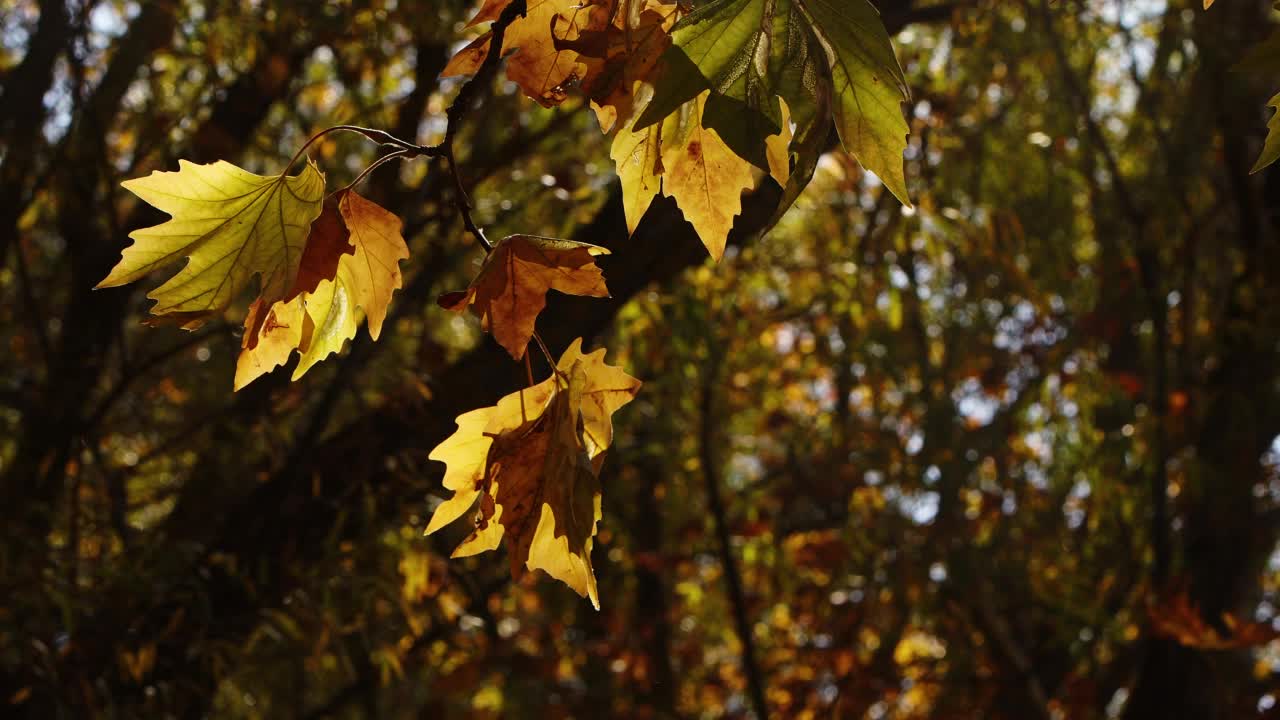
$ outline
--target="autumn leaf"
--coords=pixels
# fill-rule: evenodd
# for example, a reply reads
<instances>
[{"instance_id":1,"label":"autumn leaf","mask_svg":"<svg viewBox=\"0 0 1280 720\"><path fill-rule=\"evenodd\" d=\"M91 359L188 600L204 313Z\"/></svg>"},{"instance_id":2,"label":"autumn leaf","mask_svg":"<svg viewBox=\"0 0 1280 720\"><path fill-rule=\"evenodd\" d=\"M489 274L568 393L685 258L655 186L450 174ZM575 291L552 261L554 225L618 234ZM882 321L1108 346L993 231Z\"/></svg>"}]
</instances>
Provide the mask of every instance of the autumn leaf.
<instances>
[{"instance_id":1,"label":"autumn leaf","mask_svg":"<svg viewBox=\"0 0 1280 720\"><path fill-rule=\"evenodd\" d=\"M718 0L702 5L672 28L673 46L665 53L653 100L640 115L634 128L643 129L666 118L684 104L708 90L702 125L715 131L737 155L768 171L767 139L783 129L779 97L787 103L794 122L803 129L821 121L817 114L831 108L843 146L882 181L903 203L909 205L902 160L908 129L900 104L908 99L906 82L879 14L867 0Z\"/></svg>"},{"instance_id":2,"label":"autumn leaf","mask_svg":"<svg viewBox=\"0 0 1280 720\"><path fill-rule=\"evenodd\" d=\"M642 105L638 88L648 88L647 83L670 44L669 32L678 14L678 5L657 0L635 0L618 6L612 22L603 29L583 32L578 40L555 39L557 47L572 49L578 52L585 71L579 84L583 93L591 101L602 131L608 133L620 125L629 123Z\"/></svg>"},{"instance_id":3,"label":"autumn leaf","mask_svg":"<svg viewBox=\"0 0 1280 720\"><path fill-rule=\"evenodd\" d=\"M766 152L769 175L782 187L786 187L791 174L790 161L790 148L794 135L790 120L789 106L784 102L782 108L782 118L781 129L779 133L766 138Z\"/></svg>"},{"instance_id":4,"label":"autumn leaf","mask_svg":"<svg viewBox=\"0 0 1280 720\"><path fill-rule=\"evenodd\" d=\"M799 0L827 42L834 90L833 101L836 127L844 147L868 170L877 175L889 190L906 206L911 206L905 178L903 155L906 149L909 129L902 111L902 103L909 99L907 84L878 11L866 0Z\"/></svg>"},{"instance_id":5,"label":"autumn leaf","mask_svg":"<svg viewBox=\"0 0 1280 720\"><path fill-rule=\"evenodd\" d=\"M660 125L653 125L636 133L629 123L617 131L611 147L611 152L621 184L625 215L629 233L633 234L661 188L662 163Z\"/></svg>"},{"instance_id":6,"label":"autumn leaf","mask_svg":"<svg viewBox=\"0 0 1280 720\"><path fill-rule=\"evenodd\" d=\"M601 495L598 478L605 452L612 441L612 414L634 398L641 384L619 368L604 364L604 349L583 356L579 338L563 353L553 377L531 388L504 397L496 406L470 412L458 417L458 430L431 452L430 459L446 463L444 486L455 494L436 509L425 532L434 533L478 506L476 528L453 553L455 558L495 549L503 537L507 538L513 574L518 577L525 570L541 569L571 587L600 607L590 553L600 514Z\"/></svg>"},{"instance_id":7,"label":"autumn leaf","mask_svg":"<svg viewBox=\"0 0 1280 720\"><path fill-rule=\"evenodd\" d=\"M587 69L578 52L557 46L557 41L575 41L584 33L605 28L611 21L611 3L599 0L529 0L526 15L515 20L506 28L502 52L504 57L510 55L507 65L507 77L531 97L547 107L557 105L567 99L567 88L582 79ZM442 73L443 77L471 75L477 71L487 55L491 34L487 32L456 54ZM496 20L511 0L494 0L486 3L472 21L473 25Z\"/></svg>"},{"instance_id":8,"label":"autumn leaf","mask_svg":"<svg viewBox=\"0 0 1280 720\"><path fill-rule=\"evenodd\" d=\"M440 298L440 305L460 313L468 308L482 320L482 326L517 360L523 358L533 334L537 317L546 304L546 293L553 289L567 294L602 298L609 297L602 273L593 261L596 256L610 254L607 249L584 243L526 235L514 235L503 239L493 249L467 291L447 294Z\"/></svg>"},{"instance_id":9,"label":"autumn leaf","mask_svg":"<svg viewBox=\"0 0 1280 720\"><path fill-rule=\"evenodd\" d=\"M813 31L792 0L722 0L704 5L680 21L672 31L674 46L664 55L664 68L654 100L641 115L637 128L660 121L682 105L708 90L712 91L706 105L704 125L716 131L736 153L762 169L768 169L764 140L783 129L778 97L782 97L802 113L809 105L805 97L816 89L821 50Z\"/></svg>"},{"instance_id":10,"label":"autumn leaf","mask_svg":"<svg viewBox=\"0 0 1280 720\"><path fill-rule=\"evenodd\" d=\"M1270 165L1280 158L1280 94L1276 94L1266 104L1277 111L1268 122L1268 132L1264 142L1263 150L1251 170L1250 174L1256 173Z\"/></svg>"},{"instance_id":11,"label":"autumn leaf","mask_svg":"<svg viewBox=\"0 0 1280 720\"><path fill-rule=\"evenodd\" d=\"M715 131L702 126L702 115L708 93L704 94L677 112L668 117L661 130L662 144L663 194L675 199L685 218L692 224L713 258L718 261L723 255L734 219L741 211L741 193L756 184L752 165L733 152Z\"/></svg>"},{"instance_id":12,"label":"autumn leaf","mask_svg":"<svg viewBox=\"0 0 1280 720\"><path fill-rule=\"evenodd\" d=\"M244 346L237 362L235 388L239 390L253 380L285 362L295 349L302 355L291 379L298 380L314 365L335 352L355 336L358 326L357 308L364 311L371 338L378 340L393 293L403 284L398 262L409 257L398 217L350 190L336 192L325 205L325 211L313 226L299 274L298 290L287 300L274 303L264 315L263 305L257 302L247 318ZM323 277L330 267L335 268L329 278Z\"/></svg>"},{"instance_id":13,"label":"autumn leaf","mask_svg":"<svg viewBox=\"0 0 1280 720\"><path fill-rule=\"evenodd\" d=\"M156 316L176 316L185 327L196 328L211 315L225 308L257 276L260 280L262 302L269 304L284 297L295 280L310 226L321 211L325 178L310 160L298 175L259 176L222 161L203 166L180 160L178 172L157 171L148 176L124 182L123 186L151 205L173 216L166 223L130 233L134 243L124 251L121 261L97 287L113 287L130 283L185 256L190 259L183 269L147 296L156 301L151 311Z\"/></svg>"}]
</instances>

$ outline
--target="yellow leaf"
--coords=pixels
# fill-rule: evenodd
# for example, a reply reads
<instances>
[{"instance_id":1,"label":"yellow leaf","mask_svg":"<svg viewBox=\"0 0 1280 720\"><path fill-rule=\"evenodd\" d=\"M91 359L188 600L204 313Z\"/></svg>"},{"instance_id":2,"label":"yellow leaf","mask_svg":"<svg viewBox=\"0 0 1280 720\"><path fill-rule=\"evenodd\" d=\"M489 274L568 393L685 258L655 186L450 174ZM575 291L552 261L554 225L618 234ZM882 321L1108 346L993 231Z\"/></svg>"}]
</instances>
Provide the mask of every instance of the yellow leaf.
<instances>
[{"instance_id":1,"label":"yellow leaf","mask_svg":"<svg viewBox=\"0 0 1280 720\"><path fill-rule=\"evenodd\" d=\"M242 350L237 360L234 390L238 391L254 380L286 362L293 351L304 345L304 333L311 322L303 310L301 298L288 302L278 302L264 309L262 301L255 301L251 306L245 322L246 331L243 339Z\"/></svg>"},{"instance_id":2,"label":"yellow leaf","mask_svg":"<svg viewBox=\"0 0 1280 720\"><path fill-rule=\"evenodd\" d=\"M607 351L602 348L585 355L581 353L581 340L576 340L563 354L558 364L559 371L566 374L574 364L581 364L587 377L581 399L581 410L583 425L583 435L589 455L597 472L602 465L605 451L611 446L613 437L612 414L635 398L641 386L641 382L628 374L620 367L608 365L604 360Z\"/></svg>"},{"instance_id":3,"label":"yellow leaf","mask_svg":"<svg viewBox=\"0 0 1280 720\"><path fill-rule=\"evenodd\" d=\"M339 349L355 336L358 326L357 308L364 310L372 339L378 339L393 292L403 284L398 262L410 256L401 233L401 222L395 215L349 190L333 195L320 219L315 223L299 273L299 291L291 299L275 303L260 326L253 310L247 320L244 347L237 363L235 390L285 362L295 348L302 355L291 379L298 380L314 365ZM335 267L330 278L323 277L328 267Z\"/></svg>"},{"instance_id":4,"label":"yellow leaf","mask_svg":"<svg viewBox=\"0 0 1280 720\"><path fill-rule=\"evenodd\" d=\"M395 215L352 191L344 192L339 204L342 217L350 233L350 242L355 248L354 254L341 256L336 277L332 281L320 283L315 293L305 296L304 302L307 314L315 324L315 332L307 347L302 349L302 357L292 377L296 381L313 365L341 349L343 344L355 336L358 325L356 308L364 310L371 339L378 340L393 293L403 284L398 262L409 257L409 252L401 233L401 221Z\"/></svg>"},{"instance_id":5,"label":"yellow leaf","mask_svg":"<svg viewBox=\"0 0 1280 720\"><path fill-rule=\"evenodd\" d=\"M594 257L609 254L607 249L584 243L525 235L514 235L503 239L492 250L478 274L466 291L446 294L438 300L443 307L460 313L468 308L481 319L483 328L517 360L523 358L534 331L537 316L546 305L546 293L553 289L567 294L600 298L609 297L602 273L595 264Z\"/></svg>"},{"instance_id":6,"label":"yellow leaf","mask_svg":"<svg viewBox=\"0 0 1280 720\"><path fill-rule=\"evenodd\" d=\"M781 187L786 188L791 174L790 161L790 147L793 137L789 107L783 98L778 98L781 105L781 130L779 134L766 137L766 156L768 163L770 175Z\"/></svg>"},{"instance_id":7,"label":"yellow leaf","mask_svg":"<svg viewBox=\"0 0 1280 720\"><path fill-rule=\"evenodd\" d=\"M663 194L675 199L686 219L692 224L713 258L718 261L723 255L734 219L741 211L741 193L755 185L752 166L733 152L715 131L702 127L702 114L709 92L705 92L665 120L662 131Z\"/></svg>"},{"instance_id":8,"label":"yellow leaf","mask_svg":"<svg viewBox=\"0 0 1280 720\"><path fill-rule=\"evenodd\" d=\"M208 316L225 308L257 275L260 279L262 301L268 305L284 297L294 282L310 226L321 211L325 178L310 161L297 176L259 176L222 161L205 166L181 160L179 172L154 172L149 176L124 182L123 186L151 205L173 216L164 224L131 232L134 243L124 251L123 258L97 287L112 287L130 283L185 256L190 259L182 270L148 295L156 301L152 314L174 316L189 329L201 325Z\"/></svg>"},{"instance_id":9,"label":"yellow leaf","mask_svg":"<svg viewBox=\"0 0 1280 720\"><path fill-rule=\"evenodd\" d=\"M654 124L637 133L632 130L633 123L629 123L618 131L612 144L611 152L622 187L624 209L629 233L633 234L661 188L662 166L660 136L661 124Z\"/></svg>"},{"instance_id":10,"label":"yellow leaf","mask_svg":"<svg viewBox=\"0 0 1280 720\"><path fill-rule=\"evenodd\" d=\"M1265 139L1263 149L1249 174L1256 173L1280 159L1280 94L1276 94L1266 104L1277 111L1268 122L1268 133Z\"/></svg>"},{"instance_id":11,"label":"yellow leaf","mask_svg":"<svg viewBox=\"0 0 1280 720\"><path fill-rule=\"evenodd\" d=\"M526 569L541 569L600 605L589 553L600 515L599 473L604 454L612 440L611 414L634 398L641 384L619 368L604 364L604 350L583 356L580 339L563 353L553 377L529 389L503 397L496 406L466 413L458 418L459 430L433 450L429 458L447 463L444 485L455 495L436 509L426 531L431 534L463 515L479 501L475 531L453 552L456 558L496 548L503 536L508 539L513 574L518 576Z\"/></svg>"}]
</instances>

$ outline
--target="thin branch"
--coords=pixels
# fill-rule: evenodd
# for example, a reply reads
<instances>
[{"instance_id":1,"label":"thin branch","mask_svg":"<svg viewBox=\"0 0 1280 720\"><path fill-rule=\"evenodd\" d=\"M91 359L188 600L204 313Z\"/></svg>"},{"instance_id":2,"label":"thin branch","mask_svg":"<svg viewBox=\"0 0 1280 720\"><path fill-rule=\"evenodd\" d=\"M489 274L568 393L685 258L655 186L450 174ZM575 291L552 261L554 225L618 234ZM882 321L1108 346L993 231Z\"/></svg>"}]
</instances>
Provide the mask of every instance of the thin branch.
<instances>
[{"instance_id":1,"label":"thin branch","mask_svg":"<svg viewBox=\"0 0 1280 720\"><path fill-rule=\"evenodd\" d=\"M439 148L442 155L448 162L457 193L455 202L466 228L481 244L490 253L494 247L476 223L471 213L472 207L456 161L454 143L462 121L470 110L480 86L490 86L500 63L506 30L518 17L525 15L527 0L515 0L503 10L492 26L489 49L484 61L477 72L461 89L446 112L447 124L445 137Z\"/></svg>"}]
</instances>

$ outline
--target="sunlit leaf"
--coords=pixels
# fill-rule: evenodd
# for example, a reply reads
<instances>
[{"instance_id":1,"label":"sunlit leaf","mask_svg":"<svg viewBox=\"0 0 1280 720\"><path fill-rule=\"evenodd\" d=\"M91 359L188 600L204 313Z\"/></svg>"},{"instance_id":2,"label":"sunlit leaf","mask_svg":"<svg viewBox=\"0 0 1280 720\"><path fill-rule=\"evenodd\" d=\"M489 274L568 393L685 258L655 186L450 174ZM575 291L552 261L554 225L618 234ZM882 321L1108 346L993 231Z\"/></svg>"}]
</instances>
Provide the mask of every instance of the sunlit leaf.
<instances>
[{"instance_id":1,"label":"sunlit leaf","mask_svg":"<svg viewBox=\"0 0 1280 720\"><path fill-rule=\"evenodd\" d=\"M292 377L297 381L315 364L341 349L345 342L355 337L359 322L358 308L366 315L370 335L375 341L380 335L392 295L403 283L398 263L410 255L400 231L401 223L398 217L352 191L342 191L333 197L321 219L315 223L300 274L300 286L313 288L294 295L291 300L274 303L260 327L255 316L262 310L258 305L246 322L245 346L238 360L235 387L239 389L266 372L286 362L293 349L302 355ZM336 265L332 278L322 276L329 266Z\"/></svg>"},{"instance_id":2,"label":"sunlit leaf","mask_svg":"<svg viewBox=\"0 0 1280 720\"><path fill-rule=\"evenodd\" d=\"M1262 152L1250 172L1254 174L1280 159L1280 94L1276 94L1266 104L1277 111L1268 122L1268 132Z\"/></svg>"},{"instance_id":3,"label":"sunlit leaf","mask_svg":"<svg viewBox=\"0 0 1280 720\"><path fill-rule=\"evenodd\" d=\"M458 431L434 449L429 458L446 463L444 486L455 494L435 510L426 532L433 533L477 507L476 530L453 552L456 558L495 549L503 537L507 538L513 573L518 577L525 569L542 569L600 605L590 555L600 511L601 495L598 478L605 452L612 441L612 414L633 399L641 384L620 369L604 363L604 349L588 355L581 354L581 340L577 340L563 353L554 376L536 386L504 397L496 406L466 413L458 418Z\"/></svg>"},{"instance_id":4,"label":"sunlit leaf","mask_svg":"<svg viewBox=\"0 0 1280 720\"><path fill-rule=\"evenodd\" d=\"M905 80L880 16L867 0L800 0L827 43L834 86L833 102L836 126L845 149L852 153L866 169L876 174L891 192L905 205L911 205L906 186L903 159L909 127L903 115L902 104L910 97Z\"/></svg>"},{"instance_id":5,"label":"sunlit leaf","mask_svg":"<svg viewBox=\"0 0 1280 720\"><path fill-rule=\"evenodd\" d=\"M584 243L525 235L512 235L496 244L468 290L441 296L440 305L460 313L469 308L482 322L482 326L517 360L523 358L533 334L537 317L546 304L546 292L554 290L573 295L603 298L609 296L603 277L593 258L610 253L607 249Z\"/></svg>"},{"instance_id":6,"label":"sunlit leaf","mask_svg":"<svg viewBox=\"0 0 1280 720\"><path fill-rule=\"evenodd\" d=\"M611 152L621 184L625 215L629 233L634 233L640 221L661 189L662 162L661 155L660 125L653 125L636 133L629 124L617 132L612 144Z\"/></svg>"},{"instance_id":7,"label":"sunlit leaf","mask_svg":"<svg viewBox=\"0 0 1280 720\"><path fill-rule=\"evenodd\" d=\"M149 176L124 182L123 186L150 204L172 216L166 223L132 232L133 244L124 251L121 261L97 287L113 287L133 282L186 256L189 262L174 276L148 295L155 303L152 314L180 316L185 327L196 327L207 317L225 308L257 276L260 280L262 302L269 304L284 297L294 283L310 226L321 211L325 178L310 161L297 176L259 176L222 161L205 166L181 160L179 172L154 172Z\"/></svg>"},{"instance_id":8,"label":"sunlit leaf","mask_svg":"<svg viewBox=\"0 0 1280 720\"><path fill-rule=\"evenodd\" d=\"M692 224L713 258L719 260L723 255L734 218L742 211L741 196L743 191L754 186L755 179L752 165L732 151L715 131L704 127L701 121L707 92L664 121L661 131L662 142L663 194L675 199L686 219Z\"/></svg>"}]
</instances>

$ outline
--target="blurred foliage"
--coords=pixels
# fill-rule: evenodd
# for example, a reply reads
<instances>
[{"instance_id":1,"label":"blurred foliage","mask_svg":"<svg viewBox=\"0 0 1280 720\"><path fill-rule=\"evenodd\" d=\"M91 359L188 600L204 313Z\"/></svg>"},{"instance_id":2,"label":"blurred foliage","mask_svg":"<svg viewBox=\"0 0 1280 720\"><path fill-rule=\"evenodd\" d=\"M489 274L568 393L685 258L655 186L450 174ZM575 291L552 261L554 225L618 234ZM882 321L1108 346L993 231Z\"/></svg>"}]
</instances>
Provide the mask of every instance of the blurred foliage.
<instances>
[{"instance_id":1,"label":"blurred foliage","mask_svg":"<svg viewBox=\"0 0 1280 720\"><path fill-rule=\"evenodd\" d=\"M615 299L603 317L569 302L542 320L555 353L586 332L646 387L617 418L617 439L601 480L608 498L595 550L602 611L555 582L511 581L501 558L447 559L466 529L423 538L444 469L426 458L460 412L492 402L525 375L469 319L438 309L431 298L468 282L480 259L454 214L452 187L438 165L421 161L374 174L369 195L404 218L413 259L376 347L364 337L293 385L284 369L233 395L239 324L216 321L195 333L142 327L148 287L93 291L135 229L162 220L118 185L186 158L271 172L318 128L349 121L436 141L457 82L436 77L465 40L472 2L0 1L0 663L0 714L18 717L444 718L743 717L753 714L753 672L773 718L1280 718L1280 444L1280 174L1249 174L1264 140L1273 79L1230 70L1275 21L1267 3L1135 0L879 2L913 95L907 177L916 209L906 210L844 154L828 154L798 205L764 238L735 235L722 262L711 265L670 204L659 200L629 242L606 139L581 99L547 111L501 80L459 137L479 219L496 238L515 231L607 244L621 260L603 267ZM317 147L335 183L349 182L373 157L361 140L332 136Z\"/></svg>"}]
</instances>

